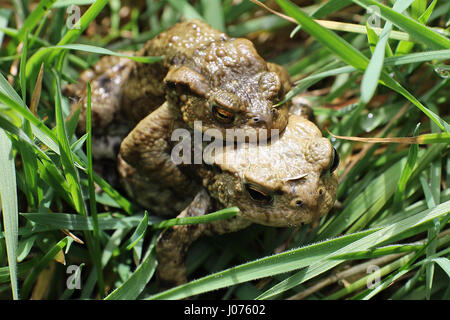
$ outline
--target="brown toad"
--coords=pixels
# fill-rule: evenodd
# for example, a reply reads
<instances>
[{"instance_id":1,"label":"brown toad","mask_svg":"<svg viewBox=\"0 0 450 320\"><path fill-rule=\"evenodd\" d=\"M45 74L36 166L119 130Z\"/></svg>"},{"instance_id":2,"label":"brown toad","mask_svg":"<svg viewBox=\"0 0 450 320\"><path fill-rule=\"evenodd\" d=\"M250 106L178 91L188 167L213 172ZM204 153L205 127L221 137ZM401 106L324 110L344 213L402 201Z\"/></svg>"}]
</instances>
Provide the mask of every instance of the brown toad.
<instances>
[{"instance_id":1,"label":"brown toad","mask_svg":"<svg viewBox=\"0 0 450 320\"><path fill-rule=\"evenodd\" d=\"M322 137L320 130L312 122L301 116L291 115L287 127L278 138L272 138L268 143L245 143L216 148L207 153L205 148L203 154L204 164L184 166L193 183L197 182L198 194L178 217L202 215L224 207L237 206L240 210L240 214L234 218L206 224L176 226L165 231L159 239L156 247L159 264L158 274L161 279L172 284L179 284L186 281L185 269L183 263L185 254L190 244L202 235L220 234L235 231L254 223L278 227L298 225L315 221L330 210L336 198L337 182L335 171L339 161L339 157L328 139ZM156 181L147 180L147 176L154 176L154 171L146 172L146 161L150 158L145 143L146 139L139 139L146 136L149 122L156 120L149 115L140 122L122 144L123 157L128 158L126 153L133 152L132 166L125 162L121 162L122 175L130 188L134 188L135 196L148 198L148 189L162 188ZM164 121L170 122L170 112L166 112L166 117L158 117L160 126Z\"/></svg>"},{"instance_id":2,"label":"brown toad","mask_svg":"<svg viewBox=\"0 0 450 320\"><path fill-rule=\"evenodd\" d=\"M322 138L320 132L312 122L297 116L290 116L288 130L283 133L288 121L290 102L276 106L291 86L287 72L280 66L265 62L256 52L250 41L243 39L232 39L198 20L178 24L150 41L136 54L142 56L165 56L161 62L144 64L117 57L104 57L94 68L83 73L80 83L69 88L68 93L79 100L73 105L82 107L80 126L83 130L85 115L85 99L84 92L87 80L91 82L92 90L93 123L97 155L115 159L117 151L98 147L102 145L110 146L110 140L122 141L118 158L120 175L128 192L139 204L150 209L151 214L184 216L201 215L227 206L238 206L242 213L233 219L204 225L180 226L167 230L159 239L157 247L160 277L173 283L185 282L182 258L190 243L203 234L222 233L238 230L253 222L274 226L284 226L310 222L329 211L335 199L337 184L333 171L338 160L328 140ZM177 166L170 155L174 145L172 134L176 128L188 128L192 134L196 120L201 122L200 132L216 129L222 133L229 129L242 129L244 133L255 130L269 135L278 128L281 136L266 146L247 145L215 154L210 158L211 165ZM230 156L236 160L222 162L218 160L221 154ZM265 155L261 158L254 155L255 150ZM298 114L304 111L292 108Z\"/></svg>"},{"instance_id":3,"label":"brown toad","mask_svg":"<svg viewBox=\"0 0 450 320\"><path fill-rule=\"evenodd\" d=\"M192 20L175 25L148 42L136 55L141 56L162 56L163 60L151 64L141 63L118 57L104 57L92 69L83 73L78 84L68 86L66 93L76 100L72 107L81 106L80 130L84 131L86 104L85 88L87 81L91 81L94 143L94 157L115 159L119 143L138 122L149 114L153 114L155 121L150 121L147 131L152 133L139 137L146 140L147 150L151 156L146 166L147 173L151 166L156 173L153 177L167 186L168 196L164 199L168 206L161 206L162 213L177 211L182 207L172 203L171 191L183 192L194 188L187 177L171 161L168 153L170 149L169 137L174 128L181 127L193 128L194 121L201 121L203 130L214 128L223 131L229 128L268 130L276 129L282 131L286 126L290 102L277 105L291 86L287 72L280 66L265 62L258 54L250 40L239 38L231 38L225 34L198 20ZM161 126L158 117L165 116L166 112L173 114L172 121ZM142 206L154 206L161 202L159 198L155 204L153 197L148 197L147 201L138 201ZM126 152L128 161L133 162L133 152Z\"/></svg>"}]
</instances>

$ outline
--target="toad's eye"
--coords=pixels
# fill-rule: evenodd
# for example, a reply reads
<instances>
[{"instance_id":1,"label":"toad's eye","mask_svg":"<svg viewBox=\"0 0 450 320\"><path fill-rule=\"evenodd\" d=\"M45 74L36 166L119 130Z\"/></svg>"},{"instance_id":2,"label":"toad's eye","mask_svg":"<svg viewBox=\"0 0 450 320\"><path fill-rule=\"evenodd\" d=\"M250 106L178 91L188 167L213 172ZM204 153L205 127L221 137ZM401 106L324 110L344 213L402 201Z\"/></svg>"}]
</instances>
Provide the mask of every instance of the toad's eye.
<instances>
[{"instance_id":1,"label":"toad's eye","mask_svg":"<svg viewBox=\"0 0 450 320\"><path fill-rule=\"evenodd\" d=\"M333 146L333 154L330 169L329 167L330 173L333 173L336 169L338 167L340 159L339 160L339 155L335 148Z\"/></svg>"},{"instance_id":2,"label":"toad's eye","mask_svg":"<svg viewBox=\"0 0 450 320\"><path fill-rule=\"evenodd\" d=\"M245 187L247 191L252 199L253 200L263 204L271 204L273 201L273 195L271 195L259 189L253 185L249 184L246 184Z\"/></svg>"},{"instance_id":3,"label":"toad's eye","mask_svg":"<svg viewBox=\"0 0 450 320\"><path fill-rule=\"evenodd\" d=\"M215 103L212 106L211 111L214 118L219 122L223 124L230 124L234 122L235 117L234 113L222 107Z\"/></svg>"}]
</instances>

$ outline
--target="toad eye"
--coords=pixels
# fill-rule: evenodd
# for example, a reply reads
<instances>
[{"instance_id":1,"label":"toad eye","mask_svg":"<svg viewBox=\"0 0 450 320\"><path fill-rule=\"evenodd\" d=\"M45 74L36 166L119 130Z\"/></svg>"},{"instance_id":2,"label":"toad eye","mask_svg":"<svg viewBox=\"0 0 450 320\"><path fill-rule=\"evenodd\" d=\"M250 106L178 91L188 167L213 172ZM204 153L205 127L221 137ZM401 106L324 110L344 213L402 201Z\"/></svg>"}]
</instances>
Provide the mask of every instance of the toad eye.
<instances>
[{"instance_id":1,"label":"toad eye","mask_svg":"<svg viewBox=\"0 0 450 320\"><path fill-rule=\"evenodd\" d=\"M230 124L234 122L235 117L234 113L226 109L215 103L212 106L211 111L214 118L219 122L223 124Z\"/></svg>"},{"instance_id":2,"label":"toad eye","mask_svg":"<svg viewBox=\"0 0 450 320\"><path fill-rule=\"evenodd\" d=\"M333 146L333 154L330 169L329 167L330 173L333 173L336 169L338 167L340 159L339 160L339 155L335 148Z\"/></svg>"},{"instance_id":3,"label":"toad eye","mask_svg":"<svg viewBox=\"0 0 450 320\"><path fill-rule=\"evenodd\" d=\"M270 204L272 203L274 198L273 195L271 195L259 189L255 186L250 184L246 184L245 187L247 191L252 199L253 200L258 202L262 204Z\"/></svg>"}]
</instances>

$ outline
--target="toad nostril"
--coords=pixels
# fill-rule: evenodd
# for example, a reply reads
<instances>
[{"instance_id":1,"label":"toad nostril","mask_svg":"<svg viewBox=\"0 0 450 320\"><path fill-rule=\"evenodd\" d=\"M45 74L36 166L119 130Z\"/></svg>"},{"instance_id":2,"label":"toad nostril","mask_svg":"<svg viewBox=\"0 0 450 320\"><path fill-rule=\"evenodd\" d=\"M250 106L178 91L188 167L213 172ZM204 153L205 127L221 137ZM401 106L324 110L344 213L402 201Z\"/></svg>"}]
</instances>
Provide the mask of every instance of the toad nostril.
<instances>
[{"instance_id":1,"label":"toad nostril","mask_svg":"<svg viewBox=\"0 0 450 320\"><path fill-rule=\"evenodd\" d=\"M270 118L264 115L257 115L250 118L249 123L254 126L260 128L267 128L267 129L271 128L271 124L272 122Z\"/></svg>"},{"instance_id":2,"label":"toad nostril","mask_svg":"<svg viewBox=\"0 0 450 320\"><path fill-rule=\"evenodd\" d=\"M292 199L290 203L291 207L295 207L300 208L304 206L304 201L303 203L302 199L298 198L293 198L295 199Z\"/></svg>"},{"instance_id":3,"label":"toad nostril","mask_svg":"<svg viewBox=\"0 0 450 320\"><path fill-rule=\"evenodd\" d=\"M324 192L323 188L320 188L318 191L319 196L322 196Z\"/></svg>"}]
</instances>

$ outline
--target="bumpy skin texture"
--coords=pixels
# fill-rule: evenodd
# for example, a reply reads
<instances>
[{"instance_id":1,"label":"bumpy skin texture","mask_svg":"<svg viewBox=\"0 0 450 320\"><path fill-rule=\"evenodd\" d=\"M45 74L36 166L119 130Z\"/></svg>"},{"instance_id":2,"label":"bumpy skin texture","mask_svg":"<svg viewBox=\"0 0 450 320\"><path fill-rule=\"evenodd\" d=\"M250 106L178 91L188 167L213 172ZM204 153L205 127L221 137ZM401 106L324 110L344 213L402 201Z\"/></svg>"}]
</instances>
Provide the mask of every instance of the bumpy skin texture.
<instances>
[{"instance_id":1,"label":"bumpy skin texture","mask_svg":"<svg viewBox=\"0 0 450 320\"><path fill-rule=\"evenodd\" d=\"M142 180L157 180L165 192L185 193L190 181L170 160L170 134L175 128L182 127L192 129L195 121L201 121L203 130L214 129L224 131L228 128L247 130L262 129L283 131L286 125L290 103L275 106L290 88L289 74L280 66L266 62L259 56L251 42L245 39L234 39L202 22L195 20L177 24L148 42L136 55L141 56L164 56L162 61L150 64L134 62L124 58L104 57L90 70L83 73L78 84L68 86L66 92L74 101L73 108L81 107L80 131L84 131L86 104L85 90L87 81L91 82L92 94L94 158L116 159L120 141L125 140L121 145L120 171L131 194L144 206L161 208L161 214L168 214L181 206L173 201L173 197L158 197L156 185L147 190L149 197L136 196L135 189L142 189ZM145 170L140 170L141 160L133 150L137 148L136 135L146 142L146 151L149 156ZM148 119L147 124L139 126L146 129L125 137L144 117L161 108L154 119ZM171 117L170 123L160 125L159 115L166 113L167 108L171 114L163 117ZM137 168L138 173L130 174L130 167ZM146 175L145 179L136 178L137 174Z\"/></svg>"},{"instance_id":2,"label":"bumpy skin texture","mask_svg":"<svg viewBox=\"0 0 450 320\"><path fill-rule=\"evenodd\" d=\"M233 219L202 225L178 226L163 234L159 240L156 249L160 260L159 277L172 284L180 284L186 281L185 271L183 263L186 251L190 243L202 235L219 234L236 231L254 223L277 227L294 226L316 221L330 210L335 202L338 184L335 169L338 159L336 154L328 139L322 137L320 130L312 122L301 116L291 115L286 130L276 139L272 138L266 145L245 143L229 148L217 149L210 158L204 160L210 165L194 165L189 168L200 178L209 198L203 194L200 199L198 195L181 216L198 215L204 214L214 209L233 206L238 206L241 214Z\"/></svg>"},{"instance_id":3,"label":"bumpy skin texture","mask_svg":"<svg viewBox=\"0 0 450 320\"><path fill-rule=\"evenodd\" d=\"M124 58L112 57L103 58L90 70L84 71L78 84L67 86L66 94L78 101L77 106L81 106L83 115L86 109L85 92L86 82L91 80L93 108L93 126L99 132L111 124L115 124L116 119L128 121L135 124L151 112L167 101L181 119L192 128L194 121L202 121L204 129L213 128L223 130L230 127L246 129L251 128L259 128L284 130L287 121L289 104L273 107L290 88L289 77L284 69L277 65L265 62L258 54L250 40L239 38L230 38L225 34L198 20L192 20L175 25L148 42L136 55L141 56L164 56L163 60L150 64L134 62ZM214 118L211 110L213 106L219 106L234 115L230 121L221 122Z\"/></svg>"},{"instance_id":4,"label":"bumpy skin texture","mask_svg":"<svg viewBox=\"0 0 450 320\"><path fill-rule=\"evenodd\" d=\"M276 108L273 107L290 87L284 88L291 85L281 78L286 76L280 73L282 68L272 67L260 57L249 40L238 38L231 38L200 21L195 20L180 23L162 33L148 43L137 55L156 56L164 55L165 59L157 64L147 64L137 63L131 71L129 79L123 86L122 93L125 105L130 106L127 110L139 119L161 103L156 97L165 97L181 116L185 123L193 129L193 122L201 120L205 129L210 128L224 129L229 127L240 128L263 128L284 130L287 120L288 108L286 104ZM234 114L233 121L221 123L212 118L211 107L216 104Z\"/></svg>"},{"instance_id":5,"label":"bumpy skin texture","mask_svg":"<svg viewBox=\"0 0 450 320\"><path fill-rule=\"evenodd\" d=\"M189 178L171 161L171 150L173 146L170 139L173 125L176 120L167 102L139 122L123 141L120 147L118 167L122 182L130 195L140 204L155 211L160 216L172 216L178 214L193 198L200 188L196 181Z\"/></svg>"},{"instance_id":6,"label":"bumpy skin texture","mask_svg":"<svg viewBox=\"0 0 450 320\"><path fill-rule=\"evenodd\" d=\"M238 205L241 211L241 217L256 223L271 226L293 226L308 223L318 219L331 209L335 201L337 189L337 182L336 175L330 172L333 168L335 152L329 140L322 137L320 130L311 122L303 117L291 115L286 129L277 140L272 138L267 145L255 144L243 144L236 148L229 149L225 148L218 152L208 161L214 163L219 170L210 169L206 166L193 168L203 177L203 184L211 196L216 199L225 207ZM256 201L252 195L256 190L266 196L262 197L256 192Z\"/></svg>"},{"instance_id":7,"label":"bumpy skin texture","mask_svg":"<svg viewBox=\"0 0 450 320\"><path fill-rule=\"evenodd\" d=\"M68 87L65 93L74 99L73 107L82 106L80 128L84 125L86 102L84 94L87 80L91 82L95 152L101 151L99 157L115 158L117 150L109 145L109 140L122 141L118 158L118 168L126 190L139 203L159 215L196 216L229 206L240 206L241 214L235 218L203 225L177 226L165 231L159 239L156 247L159 263L158 273L162 280L175 284L186 282L184 256L190 244L201 235L220 234L240 230L253 222L274 226L286 226L309 222L328 212L335 200L337 184L335 175L327 172L332 162L333 153L330 145L313 123L300 117L291 116L287 130L289 107L297 114L304 115L303 108L294 108L290 102L274 108L291 86L288 73L281 66L265 62L256 52L251 42L245 39L232 39L200 21L191 21L178 24L151 40L136 54L143 56L165 56L161 62L150 64L137 63L123 58L104 57L94 68L83 73L80 83ZM238 156L234 161L220 162L220 152L211 159L212 165L193 165L187 168L175 165L169 156L173 145L170 138L174 128L194 128L194 121L202 121L202 130L217 129L222 132L229 128L242 129L244 134L261 131L270 134L277 128L281 134L280 139L275 139L266 146L240 146L235 150L226 150L225 154L231 157ZM266 198L253 200L261 190Z\"/></svg>"}]
</instances>

